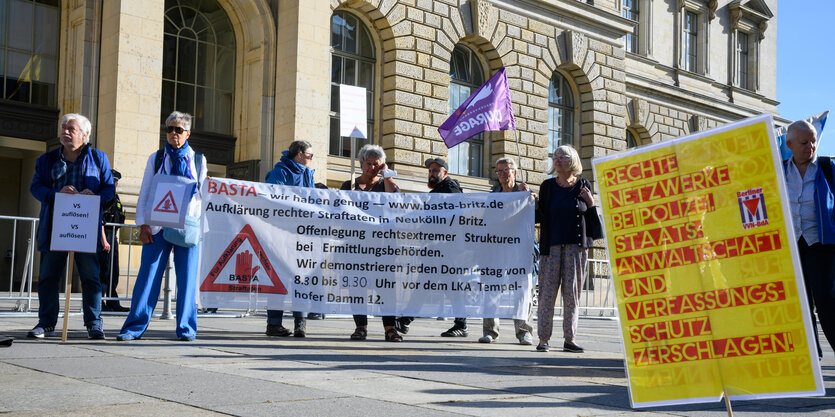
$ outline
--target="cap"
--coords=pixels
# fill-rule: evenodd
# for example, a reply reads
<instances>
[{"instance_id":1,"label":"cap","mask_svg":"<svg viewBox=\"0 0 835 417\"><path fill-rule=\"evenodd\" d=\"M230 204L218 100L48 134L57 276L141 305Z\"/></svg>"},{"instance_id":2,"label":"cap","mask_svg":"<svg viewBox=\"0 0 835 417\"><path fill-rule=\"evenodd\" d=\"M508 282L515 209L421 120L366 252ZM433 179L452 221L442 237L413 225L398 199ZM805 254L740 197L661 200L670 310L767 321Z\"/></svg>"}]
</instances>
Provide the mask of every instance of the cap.
<instances>
[{"instance_id":1,"label":"cap","mask_svg":"<svg viewBox=\"0 0 835 417\"><path fill-rule=\"evenodd\" d=\"M114 169L111 170L111 171L113 179L116 180L120 180L121 178L121 173L118 171Z\"/></svg>"},{"instance_id":2,"label":"cap","mask_svg":"<svg viewBox=\"0 0 835 417\"><path fill-rule=\"evenodd\" d=\"M444 159L440 158L428 158L425 163L425 167L428 168L432 165L430 164L436 163L442 166L445 170L449 171L448 165Z\"/></svg>"}]
</instances>

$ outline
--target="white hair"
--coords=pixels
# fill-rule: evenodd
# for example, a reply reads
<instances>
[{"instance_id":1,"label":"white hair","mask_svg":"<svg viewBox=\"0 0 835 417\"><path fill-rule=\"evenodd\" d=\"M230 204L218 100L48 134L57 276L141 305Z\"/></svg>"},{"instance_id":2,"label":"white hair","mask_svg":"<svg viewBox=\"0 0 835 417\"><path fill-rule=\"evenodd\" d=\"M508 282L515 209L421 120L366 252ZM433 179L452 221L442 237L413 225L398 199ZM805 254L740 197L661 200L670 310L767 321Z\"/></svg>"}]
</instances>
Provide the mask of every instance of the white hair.
<instances>
[{"instance_id":1,"label":"white hair","mask_svg":"<svg viewBox=\"0 0 835 417\"><path fill-rule=\"evenodd\" d=\"M556 175L556 163L553 161L557 156L566 155L570 156L571 162L569 168L571 169L571 173L576 176L582 174L582 163L576 150L572 146L566 145L562 145L555 149L552 156L552 161L551 168L545 173L549 175Z\"/></svg>"},{"instance_id":2,"label":"white hair","mask_svg":"<svg viewBox=\"0 0 835 417\"><path fill-rule=\"evenodd\" d=\"M378 158L380 163L382 164L386 163L386 156L384 151L382 147L378 145L366 144L359 150L358 157L359 163L363 164L367 158L372 156Z\"/></svg>"},{"instance_id":3,"label":"white hair","mask_svg":"<svg viewBox=\"0 0 835 417\"><path fill-rule=\"evenodd\" d=\"M62 126L71 120L75 120L78 124L82 132L84 144L88 144L90 139L91 127L91 123L88 118L82 115L74 113L65 114L60 121Z\"/></svg>"},{"instance_id":4,"label":"white hair","mask_svg":"<svg viewBox=\"0 0 835 417\"><path fill-rule=\"evenodd\" d=\"M509 157L505 157L498 159L495 164L497 168L499 164L506 164L511 169L515 172L517 169L516 163L514 158Z\"/></svg>"},{"instance_id":5,"label":"white hair","mask_svg":"<svg viewBox=\"0 0 835 417\"><path fill-rule=\"evenodd\" d=\"M184 130L191 130L192 117L190 114L177 111L173 111L167 118L165 122L166 126L179 122Z\"/></svg>"},{"instance_id":6,"label":"white hair","mask_svg":"<svg viewBox=\"0 0 835 417\"><path fill-rule=\"evenodd\" d=\"M790 124L787 129L786 138L787 141L794 141L796 136L802 132L811 132L817 138L817 132L814 126L809 122L805 120L799 120Z\"/></svg>"}]
</instances>

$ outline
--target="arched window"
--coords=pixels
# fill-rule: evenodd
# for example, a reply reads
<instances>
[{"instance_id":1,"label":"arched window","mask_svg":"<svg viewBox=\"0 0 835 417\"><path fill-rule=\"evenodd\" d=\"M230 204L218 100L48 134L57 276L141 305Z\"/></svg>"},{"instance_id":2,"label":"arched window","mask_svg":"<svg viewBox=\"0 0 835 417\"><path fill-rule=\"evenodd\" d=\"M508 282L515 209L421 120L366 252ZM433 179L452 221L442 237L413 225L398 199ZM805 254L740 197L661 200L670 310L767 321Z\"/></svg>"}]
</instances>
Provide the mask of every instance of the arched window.
<instances>
[{"instance_id":1,"label":"arched window","mask_svg":"<svg viewBox=\"0 0 835 417\"><path fill-rule=\"evenodd\" d=\"M174 110L188 112L195 116L193 130L228 135L232 134L233 107L235 72L235 39L231 23L226 13L215 0L165 0L162 98L161 115L162 122Z\"/></svg>"},{"instance_id":2,"label":"arched window","mask_svg":"<svg viewBox=\"0 0 835 417\"><path fill-rule=\"evenodd\" d=\"M0 0L0 80L4 84L0 87L4 99L21 102L53 107L57 105L56 93L59 31L60 25L59 0Z\"/></svg>"},{"instance_id":3,"label":"arched window","mask_svg":"<svg viewBox=\"0 0 835 417\"><path fill-rule=\"evenodd\" d=\"M332 65L330 119L330 137L329 154L339 156L350 157L350 138L340 136L339 84L363 87L366 89L367 111L367 139L356 139L356 151L368 143L373 143L374 122L373 118L375 113L374 103L375 59L375 49L369 30L355 16L342 11L338 11L333 14L331 22L331 51Z\"/></svg>"},{"instance_id":4,"label":"arched window","mask_svg":"<svg viewBox=\"0 0 835 417\"><path fill-rule=\"evenodd\" d=\"M564 144L570 145L574 146L574 102L572 89L565 77L555 71L549 83L548 112L548 151L550 155L556 148Z\"/></svg>"},{"instance_id":5,"label":"arched window","mask_svg":"<svg viewBox=\"0 0 835 417\"><path fill-rule=\"evenodd\" d=\"M633 148L638 146L638 141L637 143L636 137L632 132L632 131L627 129L626 132L626 143L627 149Z\"/></svg>"},{"instance_id":6,"label":"arched window","mask_svg":"<svg viewBox=\"0 0 835 417\"><path fill-rule=\"evenodd\" d=\"M449 91L450 115L454 112L474 91L484 83L484 73L476 55L467 47L457 45L452 52L450 66L450 75L451 79ZM450 173L471 176L483 176L483 156L485 151L484 134L479 134L449 149L448 160Z\"/></svg>"}]
</instances>

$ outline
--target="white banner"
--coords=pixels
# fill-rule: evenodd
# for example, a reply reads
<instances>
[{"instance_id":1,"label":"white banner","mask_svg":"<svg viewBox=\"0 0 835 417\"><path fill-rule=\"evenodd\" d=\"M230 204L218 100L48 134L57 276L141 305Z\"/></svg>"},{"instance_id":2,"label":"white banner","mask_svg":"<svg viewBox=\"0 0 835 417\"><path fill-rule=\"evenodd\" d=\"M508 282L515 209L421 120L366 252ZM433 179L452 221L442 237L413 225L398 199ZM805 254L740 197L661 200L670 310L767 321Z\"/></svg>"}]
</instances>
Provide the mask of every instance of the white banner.
<instances>
[{"instance_id":1,"label":"white banner","mask_svg":"<svg viewBox=\"0 0 835 417\"><path fill-rule=\"evenodd\" d=\"M57 193L55 194L52 224L51 244L50 251L66 251L90 253L97 253L97 240L100 227L99 211L100 207L100 196L96 195Z\"/></svg>"},{"instance_id":2,"label":"white banner","mask_svg":"<svg viewBox=\"0 0 835 417\"><path fill-rule=\"evenodd\" d=\"M324 190L220 179L205 181L203 192L203 236L199 274L201 302L204 307L259 308L342 314L399 315L425 317L481 317L526 318L531 296L534 244L534 202L528 193L428 194L380 193Z\"/></svg>"}]
</instances>

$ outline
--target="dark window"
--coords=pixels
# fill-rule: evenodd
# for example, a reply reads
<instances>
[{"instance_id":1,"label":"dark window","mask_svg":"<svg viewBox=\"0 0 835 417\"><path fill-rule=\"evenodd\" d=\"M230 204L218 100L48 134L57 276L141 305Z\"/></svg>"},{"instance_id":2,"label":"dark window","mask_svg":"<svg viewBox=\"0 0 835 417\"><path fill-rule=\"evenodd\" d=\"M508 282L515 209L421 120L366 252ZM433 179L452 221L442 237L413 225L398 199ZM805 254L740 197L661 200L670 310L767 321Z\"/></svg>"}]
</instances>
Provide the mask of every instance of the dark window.
<instances>
[{"instance_id":1,"label":"dark window","mask_svg":"<svg viewBox=\"0 0 835 417\"><path fill-rule=\"evenodd\" d=\"M737 73L738 85L743 88L749 88L749 43L748 45L749 38L747 34L742 32L737 32Z\"/></svg>"},{"instance_id":2,"label":"dark window","mask_svg":"<svg viewBox=\"0 0 835 417\"><path fill-rule=\"evenodd\" d=\"M685 70L692 72L697 72L698 68L697 65L698 53L697 49L698 35L698 15L692 12L687 11L684 16L683 51Z\"/></svg>"},{"instance_id":3,"label":"dark window","mask_svg":"<svg viewBox=\"0 0 835 417\"><path fill-rule=\"evenodd\" d=\"M622 17L633 21L637 23L639 22L639 9L638 2L641 0L622 0ZM632 33L628 33L625 37L625 51L633 53L638 53L638 40L639 26L636 25Z\"/></svg>"},{"instance_id":4,"label":"dark window","mask_svg":"<svg viewBox=\"0 0 835 417\"><path fill-rule=\"evenodd\" d=\"M374 100L375 68L376 63L374 45L368 29L354 16L348 13L340 11L333 14L331 24L331 55L332 61L330 119L330 138L329 153L333 155L350 157L350 138L339 136L340 121L339 110L340 99L339 92L339 84L363 87L366 89L367 110L368 114L367 131L367 139L355 139L357 152L364 144L373 143L374 121Z\"/></svg>"},{"instance_id":5,"label":"dark window","mask_svg":"<svg viewBox=\"0 0 835 417\"><path fill-rule=\"evenodd\" d=\"M454 112L470 95L484 83L484 73L476 55L467 47L457 45L453 51L450 64L450 75L451 79L449 91L450 115ZM448 155L449 173L479 177L483 175L483 169L485 146L484 133L472 137L450 149Z\"/></svg>"},{"instance_id":6,"label":"dark window","mask_svg":"<svg viewBox=\"0 0 835 417\"><path fill-rule=\"evenodd\" d=\"M57 106L56 92L58 65L58 49L60 22L59 0L0 0L0 79L4 83L0 88L5 99L15 101L53 107Z\"/></svg>"},{"instance_id":7,"label":"dark window","mask_svg":"<svg viewBox=\"0 0 835 417\"><path fill-rule=\"evenodd\" d=\"M163 59L163 72L161 118L162 122L174 109L195 115L192 130L231 135L232 129L235 71L235 39L230 20L216 0L165 0Z\"/></svg>"},{"instance_id":8,"label":"dark window","mask_svg":"<svg viewBox=\"0 0 835 417\"><path fill-rule=\"evenodd\" d=\"M565 77L556 71L550 80L548 102L548 151L551 155L556 148L562 145L574 145L574 104L573 93L569 84Z\"/></svg>"},{"instance_id":9,"label":"dark window","mask_svg":"<svg viewBox=\"0 0 835 417\"><path fill-rule=\"evenodd\" d=\"M628 129L626 132L626 143L627 149L636 147L638 144L636 139L632 132Z\"/></svg>"}]
</instances>

